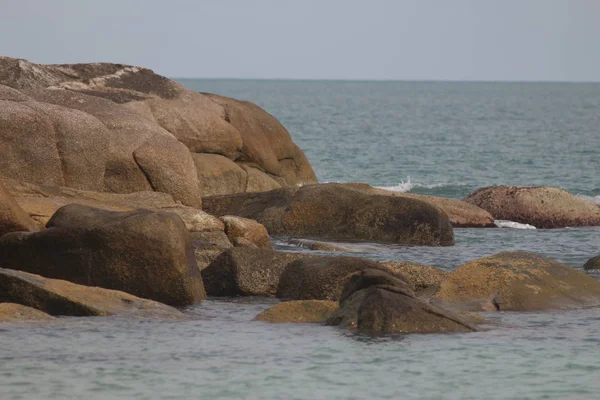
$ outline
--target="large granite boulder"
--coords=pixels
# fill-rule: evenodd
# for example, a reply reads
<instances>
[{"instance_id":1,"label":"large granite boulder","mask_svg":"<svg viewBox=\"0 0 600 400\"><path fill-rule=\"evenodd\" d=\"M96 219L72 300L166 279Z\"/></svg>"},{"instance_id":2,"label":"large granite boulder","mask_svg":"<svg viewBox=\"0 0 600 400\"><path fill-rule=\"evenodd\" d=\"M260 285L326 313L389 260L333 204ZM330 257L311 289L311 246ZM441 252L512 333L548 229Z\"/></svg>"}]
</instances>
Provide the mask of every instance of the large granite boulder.
<instances>
[{"instance_id":1,"label":"large granite boulder","mask_svg":"<svg viewBox=\"0 0 600 400\"><path fill-rule=\"evenodd\" d=\"M34 273L50 278L64 279L79 284L119 290L146 298L177 306L197 303L206 297L201 275L196 263L189 233L180 217L170 213L141 210L125 212L108 211L75 204L70 204L59 209L49 222L46 230L34 233L10 233L0 239L0 264L5 267Z\"/></svg>"},{"instance_id":2,"label":"large granite boulder","mask_svg":"<svg viewBox=\"0 0 600 400\"><path fill-rule=\"evenodd\" d=\"M29 214L24 211L17 203L13 197L5 187L1 179L0 180L0 237L6 233L18 231L35 231L39 228L37 223L30 218Z\"/></svg>"},{"instance_id":3,"label":"large granite boulder","mask_svg":"<svg viewBox=\"0 0 600 400\"><path fill-rule=\"evenodd\" d=\"M426 303L416 298L412 292L406 289L405 283L379 270L365 269L351 278L344 289L345 296L340 299L340 306L326 322L330 325L340 326L371 335L376 335L398 333L453 333L478 331L475 327L460 317L440 308Z\"/></svg>"},{"instance_id":4,"label":"large granite boulder","mask_svg":"<svg viewBox=\"0 0 600 400\"><path fill-rule=\"evenodd\" d=\"M220 218L224 225L224 230L228 238L235 245L240 243L240 239L249 242L249 245L239 247L248 247L271 248L271 242L267 230L265 226L253 220L235 216L224 216Z\"/></svg>"},{"instance_id":5,"label":"large granite boulder","mask_svg":"<svg viewBox=\"0 0 600 400\"><path fill-rule=\"evenodd\" d=\"M425 265L411 262L399 261L389 261L380 263L384 270L388 271L388 273L392 274L408 284L411 289L417 293L421 293L425 291L432 292L436 292L439 288L444 279L448 276L449 272L433 266Z\"/></svg>"},{"instance_id":6,"label":"large granite boulder","mask_svg":"<svg viewBox=\"0 0 600 400\"><path fill-rule=\"evenodd\" d=\"M448 215L453 227L458 228L472 228L495 227L494 219L490 213L483 209L475 205L459 200L435 196L399 192L375 188L363 183L348 183L347 186L370 193L392 196L410 198L423 201L441 209Z\"/></svg>"},{"instance_id":7,"label":"large granite boulder","mask_svg":"<svg viewBox=\"0 0 600 400\"><path fill-rule=\"evenodd\" d=\"M186 205L199 208L201 189L207 189L209 195L263 189L267 183L268 188L315 182L316 178L302 151L293 143L289 134L274 117L255 105L220 96L192 92L175 82L144 68L118 64L102 63L59 65L42 65L7 57L0 58L0 168L6 176L24 181L96 191L123 193L151 190L168 193Z\"/></svg>"},{"instance_id":8,"label":"large granite boulder","mask_svg":"<svg viewBox=\"0 0 600 400\"><path fill-rule=\"evenodd\" d=\"M319 300L301 300L297 301L287 301L279 303L267 309L255 317L253 320L276 323L322 323L326 321L338 307L338 302Z\"/></svg>"},{"instance_id":9,"label":"large granite boulder","mask_svg":"<svg viewBox=\"0 0 600 400\"><path fill-rule=\"evenodd\" d=\"M178 310L157 302L141 298L119 291L79 285L62 280L50 279L41 276L20 271L0 268L0 303L6 302L15 303L34 308L50 315L91 316L123 315L140 317L179 318L183 316Z\"/></svg>"},{"instance_id":10,"label":"large granite boulder","mask_svg":"<svg viewBox=\"0 0 600 400\"><path fill-rule=\"evenodd\" d=\"M600 281L572 267L534 253L520 252L506 252L475 260L462 265L452 271L442 283L436 298L444 303L448 303L461 309L477 311L485 310L494 311L530 311L556 309L565 309L600 305Z\"/></svg>"},{"instance_id":11,"label":"large granite boulder","mask_svg":"<svg viewBox=\"0 0 600 400\"><path fill-rule=\"evenodd\" d=\"M0 322L11 322L34 321L46 321L54 319L53 317L48 314L30 307L24 306L20 304L10 303L0 303Z\"/></svg>"},{"instance_id":12,"label":"large granite boulder","mask_svg":"<svg viewBox=\"0 0 600 400\"><path fill-rule=\"evenodd\" d=\"M508 220L525 224L529 224L542 229L600 225L600 207L572 194L561 188L551 187L503 186L495 186L478 189L463 200L482 208L491 213L496 220Z\"/></svg>"},{"instance_id":13,"label":"large granite boulder","mask_svg":"<svg viewBox=\"0 0 600 400\"><path fill-rule=\"evenodd\" d=\"M202 275L207 293L211 296L259 296L272 297L276 295L279 285L281 276L288 265L293 262L310 256L305 254L277 252L271 249L235 247L221 252L207 267L202 270Z\"/></svg>"},{"instance_id":14,"label":"large granite boulder","mask_svg":"<svg viewBox=\"0 0 600 400\"><path fill-rule=\"evenodd\" d=\"M320 184L284 188L261 193L248 193L210 197L204 198L204 209L211 214L218 216L227 215L236 215L258 221L266 227L269 233L302 237L338 240L354 240L423 245L454 245L453 229L447 215L440 209L424 202L415 199L366 193L362 190L340 184Z\"/></svg>"}]
</instances>

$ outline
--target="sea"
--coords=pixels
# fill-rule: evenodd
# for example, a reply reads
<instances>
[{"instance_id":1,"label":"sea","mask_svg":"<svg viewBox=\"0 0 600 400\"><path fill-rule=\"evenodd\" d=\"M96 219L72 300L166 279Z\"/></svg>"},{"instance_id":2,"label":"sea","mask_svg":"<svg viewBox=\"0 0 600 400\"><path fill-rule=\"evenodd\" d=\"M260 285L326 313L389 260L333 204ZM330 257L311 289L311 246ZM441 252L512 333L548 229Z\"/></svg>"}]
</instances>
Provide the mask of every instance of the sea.
<instances>
[{"instance_id":1,"label":"sea","mask_svg":"<svg viewBox=\"0 0 600 400\"><path fill-rule=\"evenodd\" d=\"M253 317L278 301L266 298L214 298L184 310L188 317L185 321L138 320L114 317L78 318L64 317L48 324L0 324L0 399L499 399L600 399L600 309L546 312L507 312L483 314L491 323L488 332L442 335L430 334L372 338L317 324L272 324L251 321ZM256 103L278 118L289 130L296 144L303 149L321 182L362 182L395 191L434 195L462 199L477 188L493 185L549 185L561 187L600 206L600 83L549 83L227 80L180 79L181 84L195 91L216 93ZM472 259L507 251L523 250L541 253L579 269L590 257L600 254L600 226L546 230L510 221L497 221L499 228L455 229L455 247L431 247L351 243L352 255L379 260L407 260L451 270ZM272 237L277 250L304 252L310 251L291 243L287 237Z\"/></svg>"}]
</instances>

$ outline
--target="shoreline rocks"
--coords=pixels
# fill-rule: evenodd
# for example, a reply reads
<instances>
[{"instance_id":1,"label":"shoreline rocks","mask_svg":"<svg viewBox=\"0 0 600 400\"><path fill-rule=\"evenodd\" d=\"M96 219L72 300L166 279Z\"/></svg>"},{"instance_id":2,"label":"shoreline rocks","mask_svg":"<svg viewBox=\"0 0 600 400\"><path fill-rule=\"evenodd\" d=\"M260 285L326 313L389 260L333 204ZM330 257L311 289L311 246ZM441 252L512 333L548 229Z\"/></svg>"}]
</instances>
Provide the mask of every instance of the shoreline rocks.
<instances>
[{"instance_id":1,"label":"shoreline rocks","mask_svg":"<svg viewBox=\"0 0 600 400\"><path fill-rule=\"evenodd\" d=\"M14 303L0 303L0 323L11 322L49 321L54 319L51 315L30 307Z\"/></svg>"},{"instance_id":2,"label":"shoreline rocks","mask_svg":"<svg viewBox=\"0 0 600 400\"><path fill-rule=\"evenodd\" d=\"M496 220L507 220L532 225L539 229L547 229L586 226L600 226L600 207L574 195L561 188L546 186L538 187L530 186L494 186L478 189L463 200L490 212Z\"/></svg>"},{"instance_id":3,"label":"shoreline rocks","mask_svg":"<svg viewBox=\"0 0 600 400\"><path fill-rule=\"evenodd\" d=\"M252 321L260 321L274 323L324 323L333 313L338 307L338 302L318 300L305 300L303 301L291 301L281 302L267 309L255 317Z\"/></svg>"},{"instance_id":4,"label":"shoreline rocks","mask_svg":"<svg viewBox=\"0 0 600 400\"><path fill-rule=\"evenodd\" d=\"M285 188L259 193L246 193L204 198L204 209L215 216L234 215L255 220L264 225L270 234L336 240L356 240L378 242L437 246L454 245L454 237L451 224L446 214L438 208L424 202L414 199L366 193L341 184L318 184L292 188Z\"/></svg>"},{"instance_id":5,"label":"shoreline rocks","mask_svg":"<svg viewBox=\"0 0 600 400\"><path fill-rule=\"evenodd\" d=\"M596 271L600 270L600 255L599 255L589 259L582 267L584 270L589 271Z\"/></svg>"}]
</instances>

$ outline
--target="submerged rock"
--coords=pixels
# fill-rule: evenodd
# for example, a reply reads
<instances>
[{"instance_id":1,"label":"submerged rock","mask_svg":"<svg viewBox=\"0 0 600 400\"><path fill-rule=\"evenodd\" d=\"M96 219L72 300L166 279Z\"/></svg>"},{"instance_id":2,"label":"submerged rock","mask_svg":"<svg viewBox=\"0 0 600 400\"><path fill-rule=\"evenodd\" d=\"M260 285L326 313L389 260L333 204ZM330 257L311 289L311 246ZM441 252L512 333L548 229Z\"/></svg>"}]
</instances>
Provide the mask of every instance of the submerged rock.
<instances>
[{"instance_id":1,"label":"submerged rock","mask_svg":"<svg viewBox=\"0 0 600 400\"><path fill-rule=\"evenodd\" d=\"M326 322L330 325L334 325L357 330L362 333L373 335L396 333L437 333L470 332L477 331L476 327L467 322L460 317L440 308L428 304L414 297L412 291L406 289L406 284L388 275L381 271L366 269L353 277L344 289L345 296L340 299L340 306Z\"/></svg>"},{"instance_id":2,"label":"submerged rock","mask_svg":"<svg viewBox=\"0 0 600 400\"><path fill-rule=\"evenodd\" d=\"M14 233L5 235L0 241L0 264L7 268L22 270L52 278L64 279L80 284L114 289L177 306L197 303L205 297L201 274L197 267L189 234L180 218L174 214L141 210L126 212L107 211L73 204L60 208L49 222L46 230L32 234Z\"/></svg>"},{"instance_id":3,"label":"submerged rock","mask_svg":"<svg viewBox=\"0 0 600 400\"><path fill-rule=\"evenodd\" d=\"M480 188L465 198L466 202L477 205L491 213L495 219L513 221L524 224L529 224L542 229L600 225L600 207L570 193L563 189L554 187L500 186Z\"/></svg>"},{"instance_id":4,"label":"submerged rock","mask_svg":"<svg viewBox=\"0 0 600 400\"><path fill-rule=\"evenodd\" d=\"M438 208L418 200L407 198L372 194L339 184L321 184L292 188L284 188L261 193L248 193L233 195L209 197L204 199L204 206L206 211L216 216L235 215L253 219L265 225L270 234L277 234L311 238L318 238L334 240L356 240L393 243L425 245L454 245L454 238L451 224L446 214Z\"/></svg>"},{"instance_id":5,"label":"submerged rock","mask_svg":"<svg viewBox=\"0 0 600 400\"><path fill-rule=\"evenodd\" d=\"M475 260L462 265L452 271L442 283L439 291L436 295L437 299L454 305L466 310L479 311L483 310L518 311L529 311L573 308L600 305L600 281L578 270L567 265L534 253L520 252L506 252Z\"/></svg>"},{"instance_id":6,"label":"submerged rock","mask_svg":"<svg viewBox=\"0 0 600 400\"><path fill-rule=\"evenodd\" d=\"M141 317L174 318L179 318L183 316L178 310L157 302L137 297L123 292L74 284L63 280L51 279L21 271L0 268L0 302L7 302L16 303L39 310L51 315L90 316L98 316L121 315Z\"/></svg>"},{"instance_id":7,"label":"submerged rock","mask_svg":"<svg viewBox=\"0 0 600 400\"><path fill-rule=\"evenodd\" d=\"M24 306L20 304L10 303L0 303L0 322L7 322L30 321L46 321L51 320L54 318L48 314L30 307Z\"/></svg>"},{"instance_id":8,"label":"submerged rock","mask_svg":"<svg viewBox=\"0 0 600 400\"><path fill-rule=\"evenodd\" d=\"M599 255L589 259L583 266L582 268L585 270L600 270L600 255Z\"/></svg>"},{"instance_id":9,"label":"submerged rock","mask_svg":"<svg viewBox=\"0 0 600 400\"><path fill-rule=\"evenodd\" d=\"M332 301L312 300L288 301L279 303L262 312L253 319L253 320L277 323L321 323L326 321L338 307L338 303Z\"/></svg>"},{"instance_id":10,"label":"submerged rock","mask_svg":"<svg viewBox=\"0 0 600 400\"><path fill-rule=\"evenodd\" d=\"M288 265L292 262L309 256L304 254L279 252L269 249L236 247L222 252L206 268L202 270L202 274L207 293L211 296L260 296L273 297L277 292L281 276Z\"/></svg>"}]
</instances>

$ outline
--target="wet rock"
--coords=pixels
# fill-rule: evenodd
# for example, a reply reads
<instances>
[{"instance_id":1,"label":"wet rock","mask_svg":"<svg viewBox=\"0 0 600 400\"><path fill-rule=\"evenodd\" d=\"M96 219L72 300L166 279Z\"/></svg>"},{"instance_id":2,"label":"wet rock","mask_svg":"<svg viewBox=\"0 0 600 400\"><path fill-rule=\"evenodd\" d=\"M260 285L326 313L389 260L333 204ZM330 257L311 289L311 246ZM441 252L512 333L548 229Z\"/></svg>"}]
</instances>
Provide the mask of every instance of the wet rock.
<instances>
[{"instance_id":1,"label":"wet rock","mask_svg":"<svg viewBox=\"0 0 600 400\"><path fill-rule=\"evenodd\" d=\"M349 246L345 247L337 244L319 241L307 239L290 238L288 241L288 244L292 244L304 248L317 251L342 252L349 252L360 251L350 248Z\"/></svg>"},{"instance_id":2,"label":"wet rock","mask_svg":"<svg viewBox=\"0 0 600 400\"><path fill-rule=\"evenodd\" d=\"M470 311L495 311L529 311L573 308L600 305L600 281L572 267L534 253L520 252L506 252L475 260L462 265L452 271L442 283L436 299Z\"/></svg>"},{"instance_id":3,"label":"wet rock","mask_svg":"<svg viewBox=\"0 0 600 400\"><path fill-rule=\"evenodd\" d=\"M177 306L197 303L205 297L201 274L196 264L190 237L181 219L175 214L142 210L126 212L107 211L80 205L72 204L59 209L49 222L46 230L32 234L10 233L0 239L0 263L5 267L35 273L51 278L65 279L79 284L114 289Z\"/></svg>"},{"instance_id":4,"label":"wet rock","mask_svg":"<svg viewBox=\"0 0 600 400\"><path fill-rule=\"evenodd\" d=\"M390 262L383 262L381 263L385 270L408 284L411 289L416 292L421 292L426 290L435 292L440 286L443 280L448 276L449 272L440 269L432 266L409 262L395 261Z\"/></svg>"},{"instance_id":5,"label":"wet rock","mask_svg":"<svg viewBox=\"0 0 600 400\"><path fill-rule=\"evenodd\" d=\"M0 322L7 322L30 321L46 321L54 319L52 316L36 309L18 304L12 303L0 303Z\"/></svg>"},{"instance_id":6,"label":"wet rock","mask_svg":"<svg viewBox=\"0 0 600 400\"><path fill-rule=\"evenodd\" d=\"M467 322L460 317L438 307L430 305L416 298L410 290L406 290L406 284L388 275L377 270L366 269L362 271L350 281L344 289L346 296L340 300L340 306L326 322L330 325L340 326L371 335L378 335L394 333L441 333L470 332L477 331L476 327Z\"/></svg>"},{"instance_id":7,"label":"wet rock","mask_svg":"<svg viewBox=\"0 0 600 400\"><path fill-rule=\"evenodd\" d=\"M268 232L265 226L253 220L245 218L233 216L223 216L219 218L223 222L227 236L234 245L244 247L252 247L252 243L255 247L264 248L271 248L271 244ZM237 239L245 239L241 241L237 240L238 245L235 240ZM250 244L243 242L247 240Z\"/></svg>"},{"instance_id":8,"label":"wet rock","mask_svg":"<svg viewBox=\"0 0 600 400\"><path fill-rule=\"evenodd\" d=\"M297 237L316 238L335 240L354 240L423 245L454 245L453 231L447 215L438 208L414 199L366 193L340 184L323 184L319 185L308 185L298 188L284 188L261 193L248 193L204 198L204 209L214 216L235 215L256 220L265 226L270 234L288 235Z\"/></svg>"},{"instance_id":9,"label":"wet rock","mask_svg":"<svg viewBox=\"0 0 600 400\"><path fill-rule=\"evenodd\" d=\"M465 198L466 202L477 205L489 212L497 220L508 220L524 224L529 224L542 229L600 225L600 207L590 203L579 197L573 195L563 189L551 187L503 186L480 188Z\"/></svg>"},{"instance_id":10,"label":"wet rock","mask_svg":"<svg viewBox=\"0 0 600 400\"><path fill-rule=\"evenodd\" d=\"M582 268L585 270L600 270L600 255L599 255L589 259L583 266Z\"/></svg>"},{"instance_id":11,"label":"wet rock","mask_svg":"<svg viewBox=\"0 0 600 400\"><path fill-rule=\"evenodd\" d=\"M51 279L21 271L0 268L0 302L7 302L16 303L39 310L51 315L90 316L99 316L120 315L142 317L169 318L181 318L182 314L176 309L157 302L137 297L123 292L74 284L63 280Z\"/></svg>"},{"instance_id":12,"label":"wet rock","mask_svg":"<svg viewBox=\"0 0 600 400\"><path fill-rule=\"evenodd\" d=\"M253 320L277 323L322 323L326 321L338 307L338 303L333 301L313 300L289 301L279 303L271 307L255 317Z\"/></svg>"},{"instance_id":13,"label":"wet rock","mask_svg":"<svg viewBox=\"0 0 600 400\"><path fill-rule=\"evenodd\" d=\"M272 297L276 294L281 275L288 264L296 260L308 257L308 255L293 253L285 253L267 249L237 247L224 251L206 268L201 272L208 295L213 296L261 296Z\"/></svg>"}]
</instances>

